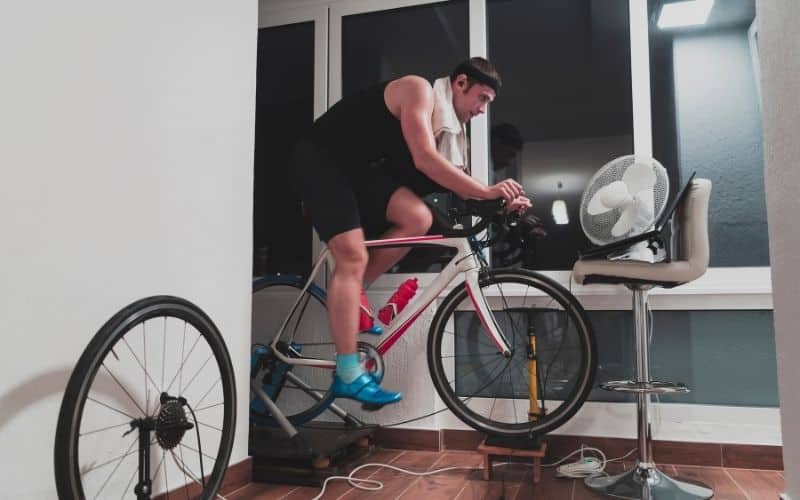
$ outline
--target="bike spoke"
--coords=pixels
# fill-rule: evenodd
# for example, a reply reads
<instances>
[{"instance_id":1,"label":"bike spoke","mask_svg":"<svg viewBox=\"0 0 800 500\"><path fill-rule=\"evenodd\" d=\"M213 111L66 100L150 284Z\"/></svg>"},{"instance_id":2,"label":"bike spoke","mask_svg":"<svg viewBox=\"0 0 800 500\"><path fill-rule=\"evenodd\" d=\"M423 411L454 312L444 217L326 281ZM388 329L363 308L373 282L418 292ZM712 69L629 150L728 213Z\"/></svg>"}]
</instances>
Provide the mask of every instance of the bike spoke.
<instances>
[{"instance_id":1,"label":"bike spoke","mask_svg":"<svg viewBox=\"0 0 800 500\"><path fill-rule=\"evenodd\" d=\"M476 335L474 336L478 345L484 346L492 349L497 350L497 346L490 342L487 342L488 336L485 331L485 329L481 324L480 328L484 331L484 335ZM454 331L444 330L444 334L445 333L452 336L455 338L456 334ZM462 337L467 337L466 333L459 336ZM466 340L474 340L470 338Z\"/></svg>"},{"instance_id":2,"label":"bike spoke","mask_svg":"<svg viewBox=\"0 0 800 500\"><path fill-rule=\"evenodd\" d=\"M191 356L194 350L198 344L200 339L204 337L199 332L198 335L188 353L187 353L185 358L183 358L177 372L164 392L169 393L173 385L176 380L180 376L182 381L182 375L183 369L186 363ZM184 393L182 389L179 393L180 394Z\"/></svg>"},{"instance_id":3,"label":"bike spoke","mask_svg":"<svg viewBox=\"0 0 800 500\"><path fill-rule=\"evenodd\" d=\"M186 337L187 322L184 320L182 347L180 360L184 360ZM182 392L182 365L180 370L179 368L179 388L178 393L181 394ZM171 383L170 386L171 388Z\"/></svg>"},{"instance_id":4,"label":"bike spoke","mask_svg":"<svg viewBox=\"0 0 800 500\"><path fill-rule=\"evenodd\" d=\"M174 451L175 450L170 450L172 457L179 469L183 472L185 477L187 477L202 487L202 482L198 475L193 472L181 457L180 461ZM189 490L188 485L188 481L184 489L187 493L187 499Z\"/></svg>"},{"instance_id":5,"label":"bike spoke","mask_svg":"<svg viewBox=\"0 0 800 500\"><path fill-rule=\"evenodd\" d=\"M161 386L160 386L163 390L165 379L165 372L166 350L166 337L167 317L165 316L163 317L162 346L162 356Z\"/></svg>"},{"instance_id":6,"label":"bike spoke","mask_svg":"<svg viewBox=\"0 0 800 500\"><path fill-rule=\"evenodd\" d=\"M206 393L193 405L198 406L202 404L202 403L211 392L221 381L221 377L219 377L211 386Z\"/></svg>"},{"instance_id":7,"label":"bike spoke","mask_svg":"<svg viewBox=\"0 0 800 500\"><path fill-rule=\"evenodd\" d=\"M164 462L165 452L162 448L162 456L156 469L151 480L151 484L154 489L156 485L159 473L161 468L165 463ZM165 468L165 475L166 473L166 466ZM168 490L168 484L167 486L167 492Z\"/></svg>"},{"instance_id":8,"label":"bike spoke","mask_svg":"<svg viewBox=\"0 0 800 500\"><path fill-rule=\"evenodd\" d=\"M168 470L167 472L168 467L166 461L164 464L164 468L165 488L166 500L170 499L169 498L169 490L170 492L168 477ZM166 460L165 459L166 451L162 449L162 461Z\"/></svg>"},{"instance_id":9,"label":"bike spoke","mask_svg":"<svg viewBox=\"0 0 800 500\"><path fill-rule=\"evenodd\" d=\"M104 467L118 460L123 459L127 456L134 453L138 453L138 450L131 452L130 450L136 445L138 441L138 437L131 442L131 444L126 451L126 452L119 456L113 458L109 460L98 465L95 465L89 468L81 470L81 476L84 476L88 474Z\"/></svg>"},{"instance_id":10,"label":"bike spoke","mask_svg":"<svg viewBox=\"0 0 800 500\"><path fill-rule=\"evenodd\" d=\"M106 371L129 398L136 406L145 417L149 415L143 410L139 404L133 397L130 393L114 375L107 366L103 362L102 366Z\"/></svg>"},{"instance_id":11,"label":"bike spoke","mask_svg":"<svg viewBox=\"0 0 800 500\"><path fill-rule=\"evenodd\" d=\"M146 368L146 364L143 364L139 357L138 357L125 338L125 336L121 339L137 362L140 367L143 371L146 377L145 384L146 389L148 380L158 392L158 386L152 378Z\"/></svg>"},{"instance_id":12,"label":"bike spoke","mask_svg":"<svg viewBox=\"0 0 800 500\"><path fill-rule=\"evenodd\" d=\"M107 408L115 412L125 416L131 419L131 420L135 420L137 418L119 409L113 407L108 404L102 402L90 396L87 396L87 400L91 401L102 406Z\"/></svg>"},{"instance_id":13,"label":"bike spoke","mask_svg":"<svg viewBox=\"0 0 800 500\"><path fill-rule=\"evenodd\" d=\"M113 476L119 468L126 457L130 455L138 453L138 449L132 452L130 450L137 444L138 440L138 435L131 444L125 454L121 456L111 460L87 471L82 476L89 472L96 470L108 464L116 462L116 466L114 468L110 473L102 484L100 489L95 496L94 499L97 499L105 488Z\"/></svg>"},{"instance_id":14,"label":"bike spoke","mask_svg":"<svg viewBox=\"0 0 800 500\"><path fill-rule=\"evenodd\" d=\"M122 496L121 494L120 500L124 500L127 494L131 492L133 492L133 490L131 490L131 486L135 478L137 477L138 473L138 468L134 468L134 469L128 482L126 486L122 491Z\"/></svg>"},{"instance_id":15,"label":"bike spoke","mask_svg":"<svg viewBox=\"0 0 800 500\"><path fill-rule=\"evenodd\" d=\"M188 389L203 370L210 360L214 357L213 353L209 355L209 356L201 366L195 373L188 383L183 389L182 395L187 393Z\"/></svg>"},{"instance_id":16,"label":"bike spoke","mask_svg":"<svg viewBox=\"0 0 800 500\"><path fill-rule=\"evenodd\" d=\"M220 428L206 423L198 420L197 423L199 425L203 425L203 426L217 431L221 433L224 431Z\"/></svg>"},{"instance_id":17,"label":"bike spoke","mask_svg":"<svg viewBox=\"0 0 800 500\"><path fill-rule=\"evenodd\" d=\"M466 358L474 358L497 357L503 357L501 353L497 352L490 352L492 353L476 354L458 354L443 356L441 356L441 359Z\"/></svg>"},{"instance_id":18,"label":"bike spoke","mask_svg":"<svg viewBox=\"0 0 800 500\"><path fill-rule=\"evenodd\" d=\"M121 427L130 427L130 422L126 422L119 424L105 427L97 429L91 431L81 432L78 437L82 437L113 429L117 429Z\"/></svg>"},{"instance_id":19,"label":"bike spoke","mask_svg":"<svg viewBox=\"0 0 800 500\"><path fill-rule=\"evenodd\" d=\"M226 403L222 402L213 404L200 408L196 408L194 409L195 413L199 413L199 412L213 408L220 406L222 406Z\"/></svg>"},{"instance_id":20,"label":"bike spoke","mask_svg":"<svg viewBox=\"0 0 800 500\"><path fill-rule=\"evenodd\" d=\"M149 415L149 388L148 384L149 374L147 368L147 359L146 336L146 323L143 321L142 326L143 352L144 362L145 386L146 411L147 411Z\"/></svg>"},{"instance_id":21,"label":"bike spoke","mask_svg":"<svg viewBox=\"0 0 800 500\"><path fill-rule=\"evenodd\" d=\"M184 447L193 452L196 454L199 454L198 450L188 445L183 443L179 443L179 446ZM205 453L202 453L202 457L203 456L215 462L216 462L216 458L212 457Z\"/></svg>"},{"instance_id":22,"label":"bike spoke","mask_svg":"<svg viewBox=\"0 0 800 500\"><path fill-rule=\"evenodd\" d=\"M179 466L179 469L183 472L184 478L184 492L185 490L187 500L189 500L189 490L188 486L189 482L189 478L186 472L183 468ZM185 463L183 456L183 449L179 447L179 451L181 455L180 463ZM177 466L177 461L174 454L174 450L170 450L170 452L173 456L173 460L175 460Z\"/></svg>"}]
</instances>

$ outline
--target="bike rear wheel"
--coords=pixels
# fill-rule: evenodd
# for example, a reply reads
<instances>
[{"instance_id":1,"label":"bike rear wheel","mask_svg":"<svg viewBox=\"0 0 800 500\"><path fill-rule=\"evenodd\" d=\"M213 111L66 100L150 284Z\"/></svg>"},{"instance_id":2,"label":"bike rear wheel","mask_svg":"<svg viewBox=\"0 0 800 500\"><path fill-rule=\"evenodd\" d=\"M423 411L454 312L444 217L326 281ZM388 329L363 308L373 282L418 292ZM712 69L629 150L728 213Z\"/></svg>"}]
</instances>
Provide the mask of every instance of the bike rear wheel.
<instances>
[{"instance_id":1,"label":"bike rear wheel","mask_svg":"<svg viewBox=\"0 0 800 500\"><path fill-rule=\"evenodd\" d=\"M597 364L596 346L593 333L585 311L573 295L556 282L538 273L515 269L500 269L483 272L479 280L481 291L490 303L494 318L511 347L511 357L502 356L475 312L465 284L459 285L442 301L432 322L428 342L428 363L434 385L443 401L460 420L477 430L492 435L515 437L541 435L560 427L578 411L591 391Z\"/></svg>"},{"instance_id":2,"label":"bike rear wheel","mask_svg":"<svg viewBox=\"0 0 800 500\"><path fill-rule=\"evenodd\" d=\"M305 357L327 360L335 360L335 347L330 338L325 293L322 289L311 283L304 293L305 278L293 276L272 276L255 281L253 289L252 322L256 347L261 347L263 352L253 352L260 357L254 360L254 370L267 369L262 388L292 424L301 425L314 419L326 410L332 401L331 385L333 371L316 367L299 365L289 366L274 356L270 346L278 330L284 325L284 329L279 346L283 354L293 358ZM272 425L277 423L263 404L255 397L250 404L251 417L257 424Z\"/></svg>"},{"instance_id":3,"label":"bike rear wheel","mask_svg":"<svg viewBox=\"0 0 800 500\"><path fill-rule=\"evenodd\" d=\"M148 498L165 493L212 500L220 488L229 461L234 439L236 401L233 369L225 343L213 322L195 305L178 297L158 296L139 300L114 315L96 334L80 358L69 380L62 403L57 426L54 457L57 491L61 499L108 498Z\"/></svg>"}]
</instances>

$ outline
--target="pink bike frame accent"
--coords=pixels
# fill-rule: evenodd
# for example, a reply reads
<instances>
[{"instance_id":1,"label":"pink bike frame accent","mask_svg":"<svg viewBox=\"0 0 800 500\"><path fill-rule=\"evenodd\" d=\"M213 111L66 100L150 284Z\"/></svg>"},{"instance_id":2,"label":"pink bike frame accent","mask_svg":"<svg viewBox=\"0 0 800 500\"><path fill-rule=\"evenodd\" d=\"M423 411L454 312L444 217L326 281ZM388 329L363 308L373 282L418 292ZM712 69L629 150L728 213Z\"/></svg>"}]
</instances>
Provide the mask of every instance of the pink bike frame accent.
<instances>
[{"instance_id":1,"label":"pink bike frame accent","mask_svg":"<svg viewBox=\"0 0 800 500\"><path fill-rule=\"evenodd\" d=\"M384 338L376 347L380 354L386 353L405 333L421 314L439 295L449 285L462 276L473 306L486 330L502 355L508 355L510 350L495 321L488 303L480 290L478 274L481 264L466 238L447 238L441 235L427 236L366 241L366 246L372 248L387 246L427 244L450 247L457 250L456 254L430 284L392 321ZM284 355L278 350L274 349L275 355L285 363L333 369L335 365L335 361L307 358L291 358ZM326 247L321 253L314 266L304 289L299 293L292 310L296 308L303 293L319 272L326 260L333 260L329 251ZM275 348L291 316L291 312L284 321L271 344Z\"/></svg>"}]
</instances>

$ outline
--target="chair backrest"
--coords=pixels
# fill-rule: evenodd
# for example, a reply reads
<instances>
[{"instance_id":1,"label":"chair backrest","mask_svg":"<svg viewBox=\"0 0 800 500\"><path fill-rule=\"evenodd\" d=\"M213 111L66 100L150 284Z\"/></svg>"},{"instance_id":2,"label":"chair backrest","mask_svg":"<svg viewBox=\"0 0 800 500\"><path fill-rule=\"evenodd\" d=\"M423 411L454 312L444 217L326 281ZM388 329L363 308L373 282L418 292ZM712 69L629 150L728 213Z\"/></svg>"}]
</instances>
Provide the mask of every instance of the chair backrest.
<instances>
[{"instance_id":1,"label":"chair backrest","mask_svg":"<svg viewBox=\"0 0 800 500\"><path fill-rule=\"evenodd\" d=\"M709 179L693 179L683 204L678 210L677 218L679 223L680 245L679 260L686 262L691 270L681 278L683 282L690 281L704 274L708 267L710 256L710 250L708 232L708 211L710 195L712 184Z\"/></svg>"}]
</instances>

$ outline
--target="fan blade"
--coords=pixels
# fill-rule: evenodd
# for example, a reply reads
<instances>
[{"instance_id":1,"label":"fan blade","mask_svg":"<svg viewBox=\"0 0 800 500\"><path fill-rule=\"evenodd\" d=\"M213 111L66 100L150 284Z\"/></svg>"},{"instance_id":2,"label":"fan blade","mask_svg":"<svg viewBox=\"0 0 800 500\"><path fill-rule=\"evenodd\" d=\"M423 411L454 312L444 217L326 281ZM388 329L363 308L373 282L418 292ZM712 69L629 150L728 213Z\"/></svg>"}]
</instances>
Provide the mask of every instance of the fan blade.
<instances>
[{"instance_id":1,"label":"fan blade","mask_svg":"<svg viewBox=\"0 0 800 500\"><path fill-rule=\"evenodd\" d=\"M635 194L634 198L638 206L637 215L637 226L648 227L654 222L655 216L654 212L655 196L652 189L645 189Z\"/></svg>"},{"instance_id":2,"label":"fan blade","mask_svg":"<svg viewBox=\"0 0 800 500\"><path fill-rule=\"evenodd\" d=\"M614 181L598 190L591 198L587 206L587 212L591 215L597 215L622 206L632 201L632 197L628 191L628 189L623 181Z\"/></svg>"},{"instance_id":3,"label":"fan blade","mask_svg":"<svg viewBox=\"0 0 800 500\"><path fill-rule=\"evenodd\" d=\"M628 193L638 193L643 190L652 188L656 183L656 175L652 167L648 164L636 162L626 169L622 176L622 181L627 187Z\"/></svg>"},{"instance_id":4,"label":"fan blade","mask_svg":"<svg viewBox=\"0 0 800 500\"><path fill-rule=\"evenodd\" d=\"M630 203L623 211L620 217L616 223L612 228L611 235L615 237L623 236L630 231L636 218L637 212L637 203Z\"/></svg>"}]
</instances>

